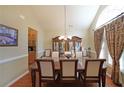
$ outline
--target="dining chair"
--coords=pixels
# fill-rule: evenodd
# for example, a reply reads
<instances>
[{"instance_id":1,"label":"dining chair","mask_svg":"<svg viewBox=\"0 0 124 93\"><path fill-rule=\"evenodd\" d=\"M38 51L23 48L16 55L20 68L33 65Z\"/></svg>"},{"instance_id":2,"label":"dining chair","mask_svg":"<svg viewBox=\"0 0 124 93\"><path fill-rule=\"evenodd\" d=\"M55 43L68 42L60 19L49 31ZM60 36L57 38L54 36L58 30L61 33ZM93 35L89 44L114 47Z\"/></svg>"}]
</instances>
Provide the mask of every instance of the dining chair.
<instances>
[{"instance_id":1,"label":"dining chair","mask_svg":"<svg viewBox=\"0 0 124 93\"><path fill-rule=\"evenodd\" d=\"M84 63L83 60L83 56L82 51L76 51L76 58L77 58L79 63L82 65L82 64L84 65L86 65L82 63Z\"/></svg>"},{"instance_id":2,"label":"dining chair","mask_svg":"<svg viewBox=\"0 0 124 93\"><path fill-rule=\"evenodd\" d=\"M71 50L72 58L75 58L76 54L75 55L75 50Z\"/></svg>"},{"instance_id":3,"label":"dining chair","mask_svg":"<svg viewBox=\"0 0 124 93\"><path fill-rule=\"evenodd\" d=\"M51 49L45 49L44 54L45 57L50 57L51 55Z\"/></svg>"},{"instance_id":4,"label":"dining chair","mask_svg":"<svg viewBox=\"0 0 124 93\"><path fill-rule=\"evenodd\" d=\"M66 51L64 52L65 56L66 54L70 54L71 56L71 51Z\"/></svg>"},{"instance_id":5,"label":"dining chair","mask_svg":"<svg viewBox=\"0 0 124 93\"><path fill-rule=\"evenodd\" d=\"M57 80L57 75L55 74L54 63L52 59L47 60L49 59L38 59L36 60L37 64L39 73L39 86L41 86L44 82L47 83L51 82L55 82L56 78Z\"/></svg>"},{"instance_id":6,"label":"dining chair","mask_svg":"<svg viewBox=\"0 0 124 93\"><path fill-rule=\"evenodd\" d=\"M86 59L85 67L84 71L81 76L82 76L83 82L84 80L84 85L86 85L86 83L98 83L100 88L101 84L101 76L103 64L106 60L107 59Z\"/></svg>"},{"instance_id":7,"label":"dining chair","mask_svg":"<svg viewBox=\"0 0 124 93\"><path fill-rule=\"evenodd\" d=\"M57 51L53 51L52 54L52 58L54 61L55 62L59 62L59 52Z\"/></svg>"},{"instance_id":8,"label":"dining chair","mask_svg":"<svg viewBox=\"0 0 124 93\"><path fill-rule=\"evenodd\" d=\"M61 60L60 61L60 78L61 82L72 82L77 80L77 64L78 60L76 59L63 59Z\"/></svg>"},{"instance_id":9,"label":"dining chair","mask_svg":"<svg viewBox=\"0 0 124 93\"><path fill-rule=\"evenodd\" d=\"M90 58L97 58L96 52L95 51L91 51L90 54Z\"/></svg>"}]
</instances>

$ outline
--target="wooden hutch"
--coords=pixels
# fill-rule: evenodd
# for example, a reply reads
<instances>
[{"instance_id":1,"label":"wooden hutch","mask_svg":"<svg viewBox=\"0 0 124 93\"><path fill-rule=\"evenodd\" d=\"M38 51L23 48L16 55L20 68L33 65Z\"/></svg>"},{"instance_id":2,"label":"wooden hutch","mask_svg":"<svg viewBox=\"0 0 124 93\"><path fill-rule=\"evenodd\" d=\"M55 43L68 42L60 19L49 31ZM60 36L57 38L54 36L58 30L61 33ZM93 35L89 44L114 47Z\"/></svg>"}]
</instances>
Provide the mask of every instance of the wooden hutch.
<instances>
[{"instance_id":1,"label":"wooden hutch","mask_svg":"<svg viewBox=\"0 0 124 93\"><path fill-rule=\"evenodd\" d=\"M71 50L77 51L81 51L82 49L82 38L75 36L71 37L73 38L71 39L68 38L67 40L61 39L60 41L59 37L61 36L58 36L52 39L52 50L55 51L59 51L60 54L64 53L64 51L73 51Z\"/></svg>"}]
</instances>

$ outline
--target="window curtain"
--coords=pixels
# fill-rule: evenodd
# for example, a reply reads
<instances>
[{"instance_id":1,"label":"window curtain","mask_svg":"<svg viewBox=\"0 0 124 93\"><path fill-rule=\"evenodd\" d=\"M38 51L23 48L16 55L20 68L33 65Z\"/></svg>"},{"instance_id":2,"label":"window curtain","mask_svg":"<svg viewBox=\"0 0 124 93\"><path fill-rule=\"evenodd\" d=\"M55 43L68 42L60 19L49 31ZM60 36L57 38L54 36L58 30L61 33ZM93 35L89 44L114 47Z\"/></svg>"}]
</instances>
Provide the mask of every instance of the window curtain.
<instances>
[{"instance_id":1,"label":"window curtain","mask_svg":"<svg viewBox=\"0 0 124 93\"><path fill-rule=\"evenodd\" d=\"M103 35L104 31L104 27L97 29L94 33L94 38L95 50L97 55L97 59L99 57L102 45Z\"/></svg>"},{"instance_id":2,"label":"window curtain","mask_svg":"<svg viewBox=\"0 0 124 93\"><path fill-rule=\"evenodd\" d=\"M119 84L120 65L119 59L120 59L122 52L124 48L124 16L121 17L117 19L105 26L106 36L108 49L111 57L112 57L112 63L113 61L112 66L112 73L111 77L113 81L115 84Z\"/></svg>"}]
</instances>

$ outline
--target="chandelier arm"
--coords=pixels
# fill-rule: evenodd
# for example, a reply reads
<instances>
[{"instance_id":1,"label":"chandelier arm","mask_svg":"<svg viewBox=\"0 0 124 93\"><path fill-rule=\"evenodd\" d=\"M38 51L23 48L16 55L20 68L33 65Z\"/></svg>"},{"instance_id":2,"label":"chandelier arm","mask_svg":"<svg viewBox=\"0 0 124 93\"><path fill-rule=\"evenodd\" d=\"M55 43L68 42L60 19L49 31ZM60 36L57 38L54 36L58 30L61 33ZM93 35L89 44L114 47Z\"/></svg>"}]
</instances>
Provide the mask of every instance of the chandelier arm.
<instances>
[{"instance_id":1,"label":"chandelier arm","mask_svg":"<svg viewBox=\"0 0 124 93\"><path fill-rule=\"evenodd\" d=\"M67 8L65 4L64 7L64 36L60 36L59 39L62 40L63 39L64 40L71 39L71 36L68 37L67 34L67 9L65 8Z\"/></svg>"},{"instance_id":2,"label":"chandelier arm","mask_svg":"<svg viewBox=\"0 0 124 93\"><path fill-rule=\"evenodd\" d=\"M66 4L64 7L64 11L65 23L65 38L67 34L66 31Z\"/></svg>"}]
</instances>

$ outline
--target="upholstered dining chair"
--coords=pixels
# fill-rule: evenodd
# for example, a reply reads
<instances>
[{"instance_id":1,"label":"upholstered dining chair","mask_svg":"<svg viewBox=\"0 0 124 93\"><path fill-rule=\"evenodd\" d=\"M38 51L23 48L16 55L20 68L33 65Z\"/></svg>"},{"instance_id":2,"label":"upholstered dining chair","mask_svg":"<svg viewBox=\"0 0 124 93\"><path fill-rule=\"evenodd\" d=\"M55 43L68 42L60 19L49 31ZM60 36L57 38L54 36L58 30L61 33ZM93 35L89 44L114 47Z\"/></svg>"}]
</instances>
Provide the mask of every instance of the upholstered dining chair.
<instances>
[{"instance_id":1,"label":"upholstered dining chair","mask_svg":"<svg viewBox=\"0 0 124 93\"><path fill-rule=\"evenodd\" d=\"M45 49L44 53L45 57L50 57L51 55L51 49Z\"/></svg>"},{"instance_id":2,"label":"upholstered dining chair","mask_svg":"<svg viewBox=\"0 0 124 93\"><path fill-rule=\"evenodd\" d=\"M54 63L52 59L47 60L49 59L37 59L36 61L38 66L39 76L39 86L40 86L45 82L46 83L51 82L55 82L56 78L54 67ZM42 83L42 84L41 85L41 83Z\"/></svg>"},{"instance_id":3,"label":"upholstered dining chair","mask_svg":"<svg viewBox=\"0 0 124 93\"><path fill-rule=\"evenodd\" d=\"M84 74L83 72L82 78L84 82L85 86L86 84L87 83L98 83L100 88L101 84L101 76L103 64L106 60L107 59L86 59L85 67Z\"/></svg>"},{"instance_id":4,"label":"upholstered dining chair","mask_svg":"<svg viewBox=\"0 0 124 93\"><path fill-rule=\"evenodd\" d=\"M77 58L79 63L82 65L84 62L83 61L83 56L82 51L76 51L76 58ZM84 65L85 65L86 64L84 64Z\"/></svg>"},{"instance_id":5,"label":"upholstered dining chair","mask_svg":"<svg viewBox=\"0 0 124 93\"><path fill-rule=\"evenodd\" d=\"M77 80L77 64L78 60L76 59L61 59L60 62L60 80L63 82L72 82L76 80Z\"/></svg>"},{"instance_id":6,"label":"upholstered dining chair","mask_svg":"<svg viewBox=\"0 0 124 93\"><path fill-rule=\"evenodd\" d=\"M54 61L55 62L59 62L59 52L57 51L53 51L52 54L52 58Z\"/></svg>"},{"instance_id":7,"label":"upholstered dining chair","mask_svg":"<svg viewBox=\"0 0 124 93\"><path fill-rule=\"evenodd\" d=\"M71 56L71 51L66 51L64 52L65 56L66 54L70 54Z\"/></svg>"},{"instance_id":8,"label":"upholstered dining chair","mask_svg":"<svg viewBox=\"0 0 124 93\"><path fill-rule=\"evenodd\" d=\"M75 58L76 54L75 55L75 50L71 50L72 58Z\"/></svg>"}]
</instances>

